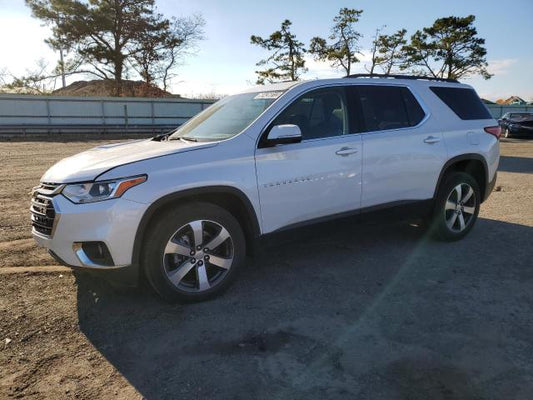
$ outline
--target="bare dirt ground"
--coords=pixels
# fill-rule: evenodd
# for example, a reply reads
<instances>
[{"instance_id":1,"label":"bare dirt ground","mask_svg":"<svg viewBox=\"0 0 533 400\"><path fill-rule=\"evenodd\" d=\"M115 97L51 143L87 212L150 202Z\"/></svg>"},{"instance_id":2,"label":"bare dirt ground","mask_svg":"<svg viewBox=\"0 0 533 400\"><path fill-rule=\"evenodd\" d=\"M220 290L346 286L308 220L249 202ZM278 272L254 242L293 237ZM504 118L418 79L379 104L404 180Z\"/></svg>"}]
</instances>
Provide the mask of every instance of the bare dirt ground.
<instances>
[{"instance_id":1,"label":"bare dirt ground","mask_svg":"<svg viewBox=\"0 0 533 400\"><path fill-rule=\"evenodd\" d=\"M2 221L0 225L0 267L34 265L51 265L56 263L47 253L37 248L31 236L31 228L29 219L30 197L31 189L38 184L43 173L58 160L104 143L100 141L70 142L42 142L0 142L0 159L4 173L0 175L0 215L2 215Z\"/></svg>"},{"instance_id":2,"label":"bare dirt ground","mask_svg":"<svg viewBox=\"0 0 533 400\"><path fill-rule=\"evenodd\" d=\"M20 274L0 267L0 317L0 398L30 398L269 399L531 399L533 384L533 141L510 140L502 142L502 157L497 189L482 207L478 223L468 237L457 243L442 243L429 240L424 230L405 224L356 225L346 220L294 232L282 244L251 260L238 281L224 296L209 302L191 305L167 305L146 289L115 289L101 279L59 269L44 273L38 268ZM0 143L0 154L6 174L0 177L0 265L5 267L54 264L44 251L36 248L29 237L28 194L44 170L58 159L98 143L19 143Z\"/></svg>"}]
</instances>

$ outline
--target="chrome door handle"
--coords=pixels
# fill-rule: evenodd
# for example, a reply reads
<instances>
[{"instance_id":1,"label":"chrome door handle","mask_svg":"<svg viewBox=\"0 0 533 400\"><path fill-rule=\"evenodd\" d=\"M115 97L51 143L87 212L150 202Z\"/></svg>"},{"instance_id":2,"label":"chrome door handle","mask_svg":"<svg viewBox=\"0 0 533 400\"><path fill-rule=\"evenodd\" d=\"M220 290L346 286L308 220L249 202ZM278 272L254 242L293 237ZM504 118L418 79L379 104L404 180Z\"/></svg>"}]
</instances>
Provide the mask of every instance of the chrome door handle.
<instances>
[{"instance_id":1,"label":"chrome door handle","mask_svg":"<svg viewBox=\"0 0 533 400\"><path fill-rule=\"evenodd\" d=\"M439 137L429 136L424 139L424 143L432 144L440 142L441 139Z\"/></svg>"},{"instance_id":2,"label":"chrome door handle","mask_svg":"<svg viewBox=\"0 0 533 400\"><path fill-rule=\"evenodd\" d=\"M336 151L335 154L341 156L346 156L357 153L359 151L355 148L349 147L342 147L342 148Z\"/></svg>"}]
</instances>

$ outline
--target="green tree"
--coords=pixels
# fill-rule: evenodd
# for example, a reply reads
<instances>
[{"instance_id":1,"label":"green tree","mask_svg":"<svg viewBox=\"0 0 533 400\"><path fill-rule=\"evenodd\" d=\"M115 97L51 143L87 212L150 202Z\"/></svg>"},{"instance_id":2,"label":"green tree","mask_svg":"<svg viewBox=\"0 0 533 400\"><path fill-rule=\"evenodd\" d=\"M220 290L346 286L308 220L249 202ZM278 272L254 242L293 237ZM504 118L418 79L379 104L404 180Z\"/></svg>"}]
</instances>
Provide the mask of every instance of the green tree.
<instances>
[{"instance_id":1,"label":"green tree","mask_svg":"<svg viewBox=\"0 0 533 400\"><path fill-rule=\"evenodd\" d=\"M147 53L153 50L159 51L167 45L176 43L170 21L156 11L154 0L26 0L26 4L30 7L34 16L52 27L53 36L47 42L56 49L68 44L78 59L78 63L90 66L85 72L91 73L103 79L113 79L115 83L115 94L120 96L122 79L127 70L142 58L139 54ZM140 76L149 81L153 76L145 69L140 69ZM153 60L156 54L145 54L144 59Z\"/></svg>"},{"instance_id":2,"label":"green tree","mask_svg":"<svg viewBox=\"0 0 533 400\"><path fill-rule=\"evenodd\" d=\"M311 39L310 48L309 52L313 54L316 60L329 61L333 67L344 69L346 75L350 75L352 64L359 62L356 54L360 54L359 39L363 36L355 30L355 24L358 22L363 10L359 10L346 8L341 8L339 13L333 20L334 24L331 30L329 38L332 42L328 43L326 39L319 37L315 37Z\"/></svg>"},{"instance_id":3,"label":"green tree","mask_svg":"<svg viewBox=\"0 0 533 400\"><path fill-rule=\"evenodd\" d=\"M374 67L379 66L385 74L389 74L393 72L394 67L401 67L404 63L404 57L403 48L407 43L405 36L408 32L404 29L401 29L390 35L379 34L379 29L377 32L373 42L372 63L372 68L370 74L374 73Z\"/></svg>"},{"instance_id":4,"label":"green tree","mask_svg":"<svg viewBox=\"0 0 533 400\"><path fill-rule=\"evenodd\" d=\"M270 83L277 81L297 81L302 73L306 72L304 56L306 50L302 42L298 41L295 35L290 32L290 28L293 23L289 20L284 20L280 30L274 32L266 39L258 36L252 35L250 39L251 43L273 52L268 58L260 61L255 65L260 66L266 66L265 70L255 71L258 76L257 83L262 85L266 81Z\"/></svg>"},{"instance_id":5,"label":"green tree","mask_svg":"<svg viewBox=\"0 0 533 400\"><path fill-rule=\"evenodd\" d=\"M372 38L372 45L370 53L371 53L371 61L370 68L368 68L365 64L365 68L371 75L374 74L374 71L378 64L379 59L378 50L378 39L380 35L380 33L386 26L387 25L383 25L382 27L376 29L374 36Z\"/></svg>"},{"instance_id":6,"label":"green tree","mask_svg":"<svg viewBox=\"0 0 533 400\"><path fill-rule=\"evenodd\" d=\"M474 26L475 16L470 15L466 17L457 17L451 16L437 19L431 27L426 27L412 35L410 43L401 49L405 54L405 60L401 68L408 69L417 74L423 74L428 71L432 77L455 79L477 74L488 80L491 76L487 70L485 40L477 36L477 31Z\"/></svg>"}]
</instances>

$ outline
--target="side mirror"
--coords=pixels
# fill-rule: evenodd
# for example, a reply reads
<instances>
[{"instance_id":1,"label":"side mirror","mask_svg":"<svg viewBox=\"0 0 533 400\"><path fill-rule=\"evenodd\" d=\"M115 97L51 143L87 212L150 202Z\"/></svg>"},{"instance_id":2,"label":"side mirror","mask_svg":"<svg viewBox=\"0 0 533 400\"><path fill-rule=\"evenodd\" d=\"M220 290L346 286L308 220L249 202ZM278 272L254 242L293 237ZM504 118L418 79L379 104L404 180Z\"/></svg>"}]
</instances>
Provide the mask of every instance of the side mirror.
<instances>
[{"instance_id":1,"label":"side mirror","mask_svg":"<svg viewBox=\"0 0 533 400\"><path fill-rule=\"evenodd\" d=\"M285 124L283 125L276 125L272 127L268 134L267 139L267 143L271 145L283 144L296 143L301 142L302 138L302 134L300 129L297 125L289 124Z\"/></svg>"}]
</instances>

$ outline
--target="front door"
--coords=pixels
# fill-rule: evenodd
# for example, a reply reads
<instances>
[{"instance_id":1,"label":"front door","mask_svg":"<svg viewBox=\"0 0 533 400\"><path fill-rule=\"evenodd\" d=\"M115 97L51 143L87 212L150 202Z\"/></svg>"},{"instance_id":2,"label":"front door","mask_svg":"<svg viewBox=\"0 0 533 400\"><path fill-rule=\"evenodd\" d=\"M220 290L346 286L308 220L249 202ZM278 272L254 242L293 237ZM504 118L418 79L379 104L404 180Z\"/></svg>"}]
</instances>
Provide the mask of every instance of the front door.
<instances>
[{"instance_id":1,"label":"front door","mask_svg":"<svg viewBox=\"0 0 533 400\"><path fill-rule=\"evenodd\" d=\"M262 219L263 232L267 233L302 222L358 209L360 207L362 152L360 134L351 134L345 91L343 88L325 88L311 91L301 96L285 109L274 121L271 125L292 124L298 125L302 132L302 142L257 149L255 158Z\"/></svg>"}]
</instances>

